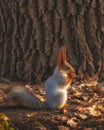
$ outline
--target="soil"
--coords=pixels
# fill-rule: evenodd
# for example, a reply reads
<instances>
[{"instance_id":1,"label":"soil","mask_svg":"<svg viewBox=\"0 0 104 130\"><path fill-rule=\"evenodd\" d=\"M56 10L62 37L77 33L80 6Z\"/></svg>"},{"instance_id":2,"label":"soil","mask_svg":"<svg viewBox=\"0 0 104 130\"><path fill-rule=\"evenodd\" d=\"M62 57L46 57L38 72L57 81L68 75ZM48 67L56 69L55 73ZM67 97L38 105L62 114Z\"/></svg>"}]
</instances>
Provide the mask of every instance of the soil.
<instances>
[{"instance_id":1,"label":"soil","mask_svg":"<svg viewBox=\"0 0 104 130\"><path fill-rule=\"evenodd\" d=\"M23 87L25 86L30 87L33 92L36 96L42 100L45 100L45 96L44 89L43 85L36 85L32 86L27 84L24 85L19 83L8 83L10 84L4 83L0 83L0 113L2 113L6 115L9 119L12 126L17 130L104 130L104 82L100 83L93 81L90 80L90 82L81 82L80 85L77 81L68 92L68 100L66 105L63 109L59 110L30 110L24 107L11 107L9 106L7 101L6 101L8 93L11 89L19 84Z\"/></svg>"}]
</instances>

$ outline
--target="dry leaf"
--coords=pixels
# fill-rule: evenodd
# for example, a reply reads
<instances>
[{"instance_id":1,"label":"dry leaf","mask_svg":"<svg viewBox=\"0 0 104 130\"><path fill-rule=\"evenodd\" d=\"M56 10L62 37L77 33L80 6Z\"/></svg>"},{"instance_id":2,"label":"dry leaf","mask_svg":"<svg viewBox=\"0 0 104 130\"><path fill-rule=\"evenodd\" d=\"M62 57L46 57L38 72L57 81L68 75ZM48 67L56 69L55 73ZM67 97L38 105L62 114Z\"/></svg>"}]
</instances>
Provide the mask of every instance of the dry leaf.
<instances>
[{"instance_id":1,"label":"dry leaf","mask_svg":"<svg viewBox=\"0 0 104 130\"><path fill-rule=\"evenodd\" d=\"M102 113L100 111L96 110L96 105L91 106L93 107L88 107L87 110L89 111L90 115L95 116L96 117L101 116Z\"/></svg>"},{"instance_id":2,"label":"dry leaf","mask_svg":"<svg viewBox=\"0 0 104 130\"><path fill-rule=\"evenodd\" d=\"M82 93L77 91L74 95L76 97L78 97L82 96Z\"/></svg>"},{"instance_id":3,"label":"dry leaf","mask_svg":"<svg viewBox=\"0 0 104 130\"><path fill-rule=\"evenodd\" d=\"M88 97L87 96L83 96L83 100L86 101L88 100Z\"/></svg>"},{"instance_id":4,"label":"dry leaf","mask_svg":"<svg viewBox=\"0 0 104 130\"><path fill-rule=\"evenodd\" d=\"M88 118L87 115L83 114L79 114L79 117L82 119L87 119Z\"/></svg>"},{"instance_id":5,"label":"dry leaf","mask_svg":"<svg viewBox=\"0 0 104 130\"><path fill-rule=\"evenodd\" d=\"M58 130L69 130L71 129L67 127L60 125L62 126L58 126Z\"/></svg>"},{"instance_id":6,"label":"dry leaf","mask_svg":"<svg viewBox=\"0 0 104 130\"><path fill-rule=\"evenodd\" d=\"M97 106L98 108L99 109L102 111L104 111L104 108L102 104L100 104Z\"/></svg>"},{"instance_id":7,"label":"dry leaf","mask_svg":"<svg viewBox=\"0 0 104 130\"><path fill-rule=\"evenodd\" d=\"M87 109L81 106L78 106L77 109L79 112L85 112L86 110Z\"/></svg>"},{"instance_id":8,"label":"dry leaf","mask_svg":"<svg viewBox=\"0 0 104 130\"><path fill-rule=\"evenodd\" d=\"M87 102L92 103L94 99L93 98L89 98L91 99Z\"/></svg>"},{"instance_id":9,"label":"dry leaf","mask_svg":"<svg viewBox=\"0 0 104 130\"><path fill-rule=\"evenodd\" d=\"M28 90L33 91L30 85L26 84L25 88L30 89Z\"/></svg>"},{"instance_id":10,"label":"dry leaf","mask_svg":"<svg viewBox=\"0 0 104 130\"><path fill-rule=\"evenodd\" d=\"M94 130L91 128L85 128L82 130Z\"/></svg>"},{"instance_id":11,"label":"dry leaf","mask_svg":"<svg viewBox=\"0 0 104 130\"><path fill-rule=\"evenodd\" d=\"M31 114L27 114L26 117L30 118L36 114L32 113Z\"/></svg>"},{"instance_id":12,"label":"dry leaf","mask_svg":"<svg viewBox=\"0 0 104 130\"><path fill-rule=\"evenodd\" d=\"M63 121L67 121L67 117L66 116L62 116L61 120Z\"/></svg>"},{"instance_id":13,"label":"dry leaf","mask_svg":"<svg viewBox=\"0 0 104 130\"><path fill-rule=\"evenodd\" d=\"M63 113L66 114L69 112L65 109L63 109Z\"/></svg>"},{"instance_id":14,"label":"dry leaf","mask_svg":"<svg viewBox=\"0 0 104 130\"><path fill-rule=\"evenodd\" d=\"M71 118L71 119L67 121L67 125L69 125L74 128L77 128L79 123L77 121L76 117L75 117Z\"/></svg>"},{"instance_id":15,"label":"dry leaf","mask_svg":"<svg viewBox=\"0 0 104 130\"><path fill-rule=\"evenodd\" d=\"M42 97L40 97L40 100L43 102L46 100Z\"/></svg>"}]
</instances>

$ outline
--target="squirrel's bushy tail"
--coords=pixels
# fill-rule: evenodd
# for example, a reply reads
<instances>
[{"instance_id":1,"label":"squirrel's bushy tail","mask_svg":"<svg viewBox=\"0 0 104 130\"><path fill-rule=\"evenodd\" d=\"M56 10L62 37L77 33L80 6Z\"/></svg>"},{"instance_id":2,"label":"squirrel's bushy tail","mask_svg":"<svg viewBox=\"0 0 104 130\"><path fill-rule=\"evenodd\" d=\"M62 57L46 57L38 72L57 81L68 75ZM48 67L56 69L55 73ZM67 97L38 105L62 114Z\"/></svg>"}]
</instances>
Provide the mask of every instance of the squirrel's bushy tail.
<instances>
[{"instance_id":1,"label":"squirrel's bushy tail","mask_svg":"<svg viewBox=\"0 0 104 130\"><path fill-rule=\"evenodd\" d=\"M15 105L22 105L30 109L43 109L41 108L45 107L45 102L43 102L35 96L30 92L28 92L30 91L24 88L20 87L16 88L18 87L15 88L10 91L8 98L9 96L9 101L13 103Z\"/></svg>"}]
</instances>

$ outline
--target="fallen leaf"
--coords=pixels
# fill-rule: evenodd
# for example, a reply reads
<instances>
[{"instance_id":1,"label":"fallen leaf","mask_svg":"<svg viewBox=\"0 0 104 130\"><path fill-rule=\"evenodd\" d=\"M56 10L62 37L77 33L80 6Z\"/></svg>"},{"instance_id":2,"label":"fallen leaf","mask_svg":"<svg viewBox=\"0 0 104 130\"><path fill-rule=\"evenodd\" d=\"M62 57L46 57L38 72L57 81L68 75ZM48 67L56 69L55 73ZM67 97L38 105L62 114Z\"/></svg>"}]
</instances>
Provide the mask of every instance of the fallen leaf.
<instances>
[{"instance_id":1,"label":"fallen leaf","mask_svg":"<svg viewBox=\"0 0 104 130\"><path fill-rule=\"evenodd\" d=\"M61 120L63 121L67 121L67 117L66 116L62 116Z\"/></svg>"},{"instance_id":2,"label":"fallen leaf","mask_svg":"<svg viewBox=\"0 0 104 130\"><path fill-rule=\"evenodd\" d=\"M85 101L89 99L88 98L87 96L83 96L83 100Z\"/></svg>"},{"instance_id":3,"label":"fallen leaf","mask_svg":"<svg viewBox=\"0 0 104 130\"><path fill-rule=\"evenodd\" d=\"M30 118L36 114L32 113L31 114L27 114L26 117Z\"/></svg>"},{"instance_id":4,"label":"fallen leaf","mask_svg":"<svg viewBox=\"0 0 104 130\"><path fill-rule=\"evenodd\" d=\"M96 105L91 106L93 107L88 107L87 110L88 110L90 115L97 117L102 115L102 113L100 111L96 110Z\"/></svg>"},{"instance_id":5,"label":"fallen leaf","mask_svg":"<svg viewBox=\"0 0 104 130\"><path fill-rule=\"evenodd\" d=\"M79 114L79 117L82 119L87 119L87 115L83 114Z\"/></svg>"},{"instance_id":6,"label":"fallen leaf","mask_svg":"<svg viewBox=\"0 0 104 130\"><path fill-rule=\"evenodd\" d=\"M99 109L102 111L104 111L104 106L101 104L100 104L97 106L98 108Z\"/></svg>"},{"instance_id":7,"label":"fallen leaf","mask_svg":"<svg viewBox=\"0 0 104 130\"><path fill-rule=\"evenodd\" d=\"M82 96L82 93L78 91L74 94L75 97L79 97Z\"/></svg>"},{"instance_id":8,"label":"fallen leaf","mask_svg":"<svg viewBox=\"0 0 104 130\"><path fill-rule=\"evenodd\" d=\"M74 117L72 118L67 121L67 125L69 125L74 128L77 128L79 123L78 122L76 118L77 117Z\"/></svg>"},{"instance_id":9,"label":"fallen leaf","mask_svg":"<svg viewBox=\"0 0 104 130\"><path fill-rule=\"evenodd\" d=\"M77 109L79 112L85 112L86 110L87 109L81 106L78 106Z\"/></svg>"},{"instance_id":10,"label":"fallen leaf","mask_svg":"<svg viewBox=\"0 0 104 130\"><path fill-rule=\"evenodd\" d=\"M91 128L85 128L82 130L94 130Z\"/></svg>"},{"instance_id":11,"label":"fallen leaf","mask_svg":"<svg viewBox=\"0 0 104 130\"><path fill-rule=\"evenodd\" d=\"M46 100L42 97L40 97L40 100L43 102Z\"/></svg>"},{"instance_id":12,"label":"fallen leaf","mask_svg":"<svg viewBox=\"0 0 104 130\"><path fill-rule=\"evenodd\" d=\"M36 129L39 130L47 130L47 128L43 126L37 126Z\"/></svg>"},{"instance_id":13,"label":"fallen leaf","mask_svg":"<svg viewBox=\"0 0 104 130\"><path fill-rule=\"evenodd\" d=\"M58 130L69 130L71 129L67 127L60 125L62 126L58 126Z\"/></svg>"}]
</instances>

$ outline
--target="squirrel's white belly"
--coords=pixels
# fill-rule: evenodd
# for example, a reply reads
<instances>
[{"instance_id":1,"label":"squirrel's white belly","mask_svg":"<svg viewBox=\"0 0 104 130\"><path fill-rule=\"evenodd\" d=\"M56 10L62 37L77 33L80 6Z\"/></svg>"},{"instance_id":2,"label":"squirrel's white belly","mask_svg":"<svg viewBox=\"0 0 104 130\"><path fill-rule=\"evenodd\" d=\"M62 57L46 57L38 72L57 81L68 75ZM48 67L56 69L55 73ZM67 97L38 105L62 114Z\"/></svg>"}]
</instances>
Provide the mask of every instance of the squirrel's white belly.
<instances>
[{"instance_id":1,"label":"squirrel's white belly","mask_svg":"<svg viewBox=\"0 0 104 130\"><path fill-rule=\"evenodd\" d=\"M58 89L56 90L52 90L54 91L53 93L51 89L51 91L47 90L49 91L46 91L46 101L50 108L54 109L57 108L61 108L66 104L67 98L67 91L65 90Z\"/></svg>"}]
</instances>

